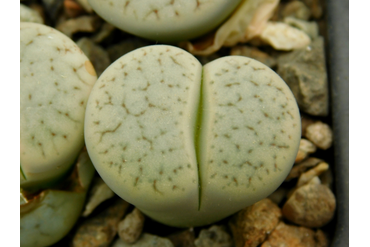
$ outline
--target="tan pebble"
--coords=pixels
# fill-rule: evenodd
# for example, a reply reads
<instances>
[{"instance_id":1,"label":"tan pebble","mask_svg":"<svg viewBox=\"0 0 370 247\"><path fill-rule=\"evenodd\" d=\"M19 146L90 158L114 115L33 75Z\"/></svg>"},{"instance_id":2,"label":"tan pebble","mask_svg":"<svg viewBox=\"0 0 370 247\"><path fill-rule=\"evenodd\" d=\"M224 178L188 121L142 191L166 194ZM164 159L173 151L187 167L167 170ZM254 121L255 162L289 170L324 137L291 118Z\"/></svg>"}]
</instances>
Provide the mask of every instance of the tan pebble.
<instances>
[{"instance_id":1,"label":"tan pebble","mask_svg":"<svg viewBox=\"0 0 370 247\"><path fill-rule=\"evenodd\" d=\"M70 17L74 18L78 16L79 16L84 13L84 9L74 0L64 0L63 4L64 6L65 13Z\"/></svg>"},{"instance_id":2,"label":"tan pebble","mask_svg":"<svg viewBox=\"0 0 370 247\"><path fill-rule=\"evenodd\" d=\"M303 2L299 1L292 1L285 5L281 13L283 17L287 17L289 16L304 20L308 20L311 14L311 12L310 10Z\"/></svg>"},{"instance_id":3,"label":"tan pebble","mask_svg":"<svg viewBox=\"0 0 370 247\"><path fill-rule=\"evenodd\" d=\"M85 217L91 214L96 207L106 200L113 197L115 195L114 193L105 183L100 177L96 178L95 178L92 184L89 194L87 198L87 201L84 212L81 215Z\"/></svg>"},{"instance_id":4,"label":"tan pebble","mask_svg":"<svg viewBox=\"0 0 370 247\"><path fill-rule=\"evenodd\" d=\"M280 208L274 203L269 199L266 198L240 211L235 215L232 218L229 223L231 229L233 234L236 247L255 247L261 244L267 237L270 232L274 229L281 219L282 215Z\"/></svg>"},{"instance_id":5,"label":"tan pebble","mask_svg":"<svg viewBox=\"0 0 370 247\"><path fill-rule=\"evenodd\" d=\"M76 18L70 19L63 21L56 26L56 29L60 31L69 37L72 37L73 34L79 32L95 32L100 24L100 20L98 17L94 16L81 16Z\"/></svg>"},{"instance_id":6,"label":"tan pebble","mask_svg":"<svg viewBox=\"0 0 370 247\"><path fill-rule=\"evenodd\" d=\"M285 181L290 181L290 180L298 177L308 169L315 166L321 162L324 160L322 160L314 157L310 157L305 160L295 165L291 170Z\"/></svg>"},{"instance_id":7,"label":"tan pebble","mask_svg":"<svg viewBox=\"0 0 370 247\"><path fill-rule=\"evenodd\" d=\"M178 232L177 232L168 236L167 238L177 247L195 247L194 240L195 242L195 238L194 229L192 228L190 228L184 231Z\"/></svg>"},{"instance_id":8,"label":"tan pebble","mask_svg":"<svg viewBox=\"0 0 370 247\"><path fill-rule=\"evenodd\" d=\"M290 221L299 225L309 227L321 227L328 223L332 218L334 214L336 206L336 200L334 195L330 189L327 186L319 184L308 184L302 186L295 190L284 205L282 209L283 216Z\"/></svg>"},{"instance_id":9,"label":"tan pebble","mask_svg":"<svg viewBox=\"0 0 370 247\"><path fill-rule=\"evenodd\" d=\"M306 131L307 127L315 122L314 120L309 117L305 115L301 115L301 130L302 136L305 136Z\"/></svg>"},{"instance_id":10,"label":"tan pebble","mask_svg":"<svg viewBox=\"0 0 370 247\"><path fill-rule=\"evenodd\" d=\"M110 206L98 214L92 217L86 219L80 224L76 228L75 234L72 239L72 246L109 246L112 241L117 234L117 230L118 223L127 210L129 203L121 199L117 199L109 205Z\"/></svg>"},{"instance_id":11,"label":"tan pebble","mask_svg":"<svg viewBox=\"0 0 370 247\"><path fill-rule=\"evenodd\" d=\"M279 247L283 246L292 247L316 247L315 232L309 228L290 225L280 222L274 230L269 236L267 240L260 247Z\"/></svg>"},{"instance_id":12,"label":"tan pebble","mask_svg":"<svg viewBox=\"0 0 370 247\"><path fill-rule=\"evenodd\" d=\"M272 57L266 53L261 51L258 49L254 47L245 46L239 45L241 46L236 46L232 47L231 52L230 50L230 55L234 55L245 56L255 59L261 62L270 67L272 67L276 66L277 62L275 58L273 57Z\"/></svg>"},{"instance_id":13,"label":"tan pebble","mask_svg":"<svg viewBox=\"0 0 370 247\"><path fill-rule=\"evenodd\" d=\"M301 139L299 149L296 157L295 162L296 163L300 162L305 159L308 155L313 153L316 152L316 147L313 143L308 140L304 139Z\"/></svg>"},{"instance_id":14,"label":"tan pebble","mask_svg":"<svg viewBox=\"0 0 370 247\"><path fill-rule=\"evenodd\" d=\"M331 128L326 124L320 121L318 121L308 126L306 130L305 137L309 140L313 142L318 148L325 150L331 147L333 139L333 134Z\"/></svg>"},{"instance_id":15,"label":"tan pebble","mask_svg":"<svg viewBox=\"0 0 370 247\"><path fill-rule=\"evenodd\" d=\"M287 196L288 191L289 190L283 187L279 187L278 189L273 192L273 193L268 196L268 198L274 202L274 203L279 204L280 204L280 201L281 203L283 199Z\"/></svg>"},{"instance_id":16,"label":"tan pebble","mask_svg":"<svg viewBox=\"0 0 370 247\"><path fill-rule=\"evenodd\" d=\"M143 227L144 225L145 217L136 207L132 212L127 215L118 225L118 234L120 238L124 241L128 243L135 243L139 238L142 232Z\"/></svg>"},{"instance_id":17,"label":"tan pebble","mask_svg":"<svg viewBox=\"0 0 370 247\"><path fill-rule=\"evenodd\" d=\"M198 247L231 247L233 246L232 239L228 232L226 231L226 227L222 225L212 225L209 229L205 229L201 230L199 236L194 242L195 246Z\"/></svg>"},{"instance_id":18,"label":"tan pebble","mask_svg":"<svg viewBox=\"0 0 370 247\"><path fill-rule=\"evenodd\" d=\"M329 169L329 165L327 164L328 163L322 162L313 168L302 174L301 175L299 178L296 186L299 187L305 184L310 181L310 180L316 176L318 176L324 172Z\"/></svg>"},{"instance_id":19,"label":"tan pebble","mask_svg":"<svg viewBox=\"0 0 370 247\"><path fill-rule=\"evenodd\" d=\"M315 238L317 243L316 242L316 247L327 247L329 246L329 242L328 238L324 232L320 229L318 229L315 234Z\"/></svg>"}]
</instances>

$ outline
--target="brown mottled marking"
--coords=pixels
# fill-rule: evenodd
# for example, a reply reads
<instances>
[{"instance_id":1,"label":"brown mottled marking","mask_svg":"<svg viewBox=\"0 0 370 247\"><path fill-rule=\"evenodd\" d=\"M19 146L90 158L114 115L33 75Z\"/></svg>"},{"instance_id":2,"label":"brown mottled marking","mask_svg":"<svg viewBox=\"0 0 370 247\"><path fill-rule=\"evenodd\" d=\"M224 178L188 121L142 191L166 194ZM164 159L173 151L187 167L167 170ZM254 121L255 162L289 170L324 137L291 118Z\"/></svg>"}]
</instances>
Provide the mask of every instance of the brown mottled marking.
<instances>
[{"instance_id":1,"label":"brown mottled marking","mask_svg":"<svg viewBox=\"0 0 370 247\"><path fill-rule=\"evenodd\" d=\"M261 141L260 140L259 145L263 145L263 142Z\"/></svg>"},{"instance_id":2,"label":"brown mottled marking","mask_svg":"<svg viewBox=\"0 0 370 247\"><path fill-rule=\"evenodd\" d=\"M259 84L251 80L250 81L251 83L256 86L259 86Z\"/></svg>"},{"instance_id":3,"label":"brown mottled marking","mask_svg":"<svg viewBox=\"0 0 370 247\"><path fill-rule=\"evenodd\" d=\"M249 149L248 152L248 153L252 153L253 149Z\"/></svg>"},{"instance_id":4,"label":"brown mottled marking","mask_svg":"<svg viewBox=\"0 0 370 247\"><path fill-rule=\"evenodd\" d=\"M258 68L252 67L254 70L255 71L261 70L265 70L265 68Z\"/></svg>"},{"instance_id":5,"label":"brown mottled marking","mask_svg":"<svg viewBox=\"0 0 370 247\"><path fill-rule=\"evenodd\" d=\"M35 136L32 136L31 139L34 140Z\"/></svg>"},{"instance_id":6,"label":"brown mottled marking","mask_svg":"<svg viewBox=\"0 0 370 247\"><path fill-rule=\"evenodd\" d=\"M177 171L175 168L173 171L176 175Z\"/></svg>"},{"instance_id":7,"label":"brown mottled marking","mask_svg":"<svg viewBox=\"0 0 370 247\"><path fill-rule=\"evenodd\" d=\"M49 68L53 71L54 71L54 67L52 66Z\"/></svg>"},{"instance_id":8,"label":"brown mottled marking","mask_svg":"<svg viewBox=\"0 0 370 247\"><path fill-rule=\"evenodd\" d=\"M238 82L234 83L230 83L225 85L225 87L230 87L234 85L240 85L240 83Z\"/></svg>"},{"instance_id":9,"label":"brown mottled marking","mask_svg":"<svg viewBox=\"0 0 370 247\"><path fill-rule=\"evenodd\" d=\"M56 134L52 132L51 133L52 136L56 136Z\"/></svg>"},{"instance_id":10,"label":"brown mottled marking","mask_svg":"<svg viewBox=\"0 0 370 247\"><path fill-rule=\"evenodd\" d=\"M224 178L227 179L228 177L228 175L224 175Z\"/></svg>"},{"instance_id":11,"label":"brown mottled marking","mask_svg":"<svg viewBox=\"0 0 370 247\"><path fill-rule=\"evenodd\" d=\"M123 123L119 123L116 127L115 129L111 130L109 130L101 132L100 141L99 141L100 143L102 139L105 134L110 133L114 133L122 124Z\"/></svg>"},{"instance_id":12,"label":"brown mottled marking","mask_svg":"<svg viewBox=\"0 0 370 247\"><path fill-rule=\"evenodd\" d=\"M30 93L28 97L29 99L30 101L32 99L32 95Z\"/></svg>"},{"instance_id":13,"label":"brown mottled marking","mask_svg":"<svg viewBox=\"0 0 370 247\"><path fill-rule=\"evenodd\" d=\"M67 136L65 135L62 136L64 137L62 138L67 139Z\"/></svg>"},{"instance_id":14,"label":"brown mottled marking","mask_svg":"<svg viewBox=\"0 0 370 247\"><path fill-rule=\"evenodd\" d=\"M270 116L266 113L264 113L264 116L268 118Z\"/></svg>"},{"instance_id":15,"label":"brown mottled marking","mask_svg":"<svg viewBox=\"0 0 370 247\"><path fill-rule=\"evenodd\" d=\"M227 160L223 160L224 165L225 164L228 164L228 161Z\"/></svg>"},{"instance_id":16,"label":"brown mottled marking","mask_svg":"<svg viewBox=\"0 0 370 247\"><path fill-rule=\"evenodd\" d=\"M25 45L29 45L33 43L33 40L30 41L30 42Z\"/></svg>"},{"instance_id":17,"label":"brown mottled marking","mask_svg":"<svg viewBox=\"0 0 370 247\"><path fill-rule=\"evenodd\" d=\"M234 176L233 180L236 184L236 186L238 186L238 182L236 178Z\"/></svg>"},{"instance_id":18,"label":"brown mottled marking","mask_svg":"<svg viewBox=\"0 0 370 247\"><path fill-rule=\"evenodd\" d=\"M139 178L140 177L136 177L134 185L135 187L137 185Z\"/></svg>"},{"instance_id":19,"label":"brown mottled marking","mask_svg":"<svg viewBox=\"0 0 370 247\"><path fill-rule=\"evenodd\" d=\"M240 146L237 144L236 143L236 147L239 151L240 150Z\"/></svg>"},{"instance_id":20,"label":"brown mottled marking","mask_svg":"<svg viewBox=\"0 0 370 247\"><path fill-rule=\"evenodd\" d=\"M162 194L157 188L156 186L157 180L154 180L153 185L154 190L159 193Z\"/></svg>"},{"instance_id":21,"label":"brown mottled marking","mask_svg":"<svg viewBox=\"0 0 370 247\"><path fill-rule=\"evenodd\" d=\"M42 146L42 143L39 142L38 145L41 146Z\"/></svg>"}]
</instances>

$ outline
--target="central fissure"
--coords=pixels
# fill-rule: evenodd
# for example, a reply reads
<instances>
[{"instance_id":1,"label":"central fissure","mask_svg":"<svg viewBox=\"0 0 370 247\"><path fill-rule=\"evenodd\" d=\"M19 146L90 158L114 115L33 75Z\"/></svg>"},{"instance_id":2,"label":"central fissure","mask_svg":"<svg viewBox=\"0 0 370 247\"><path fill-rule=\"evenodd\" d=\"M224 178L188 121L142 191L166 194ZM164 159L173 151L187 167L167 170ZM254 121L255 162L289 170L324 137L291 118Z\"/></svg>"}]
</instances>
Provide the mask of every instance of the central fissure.
<instances>
[{"instance_id":1,"label":"central fissure","mask_svg":"<svg viewBox=\"0 0 370 247\"><path fill-rule=\"evenodd\" d=\"M200 210L201 204L201 187L202 189L201 181L200 158L200 147L199 149L200 143L200 136L201 126L203 107L203 67L202 70L200 86L200 90L199 95L200 95L198 107L197 116L195 124L194 137L194 143L196 158L198 173L198 210Z\"/></svg>"}]
</instances>

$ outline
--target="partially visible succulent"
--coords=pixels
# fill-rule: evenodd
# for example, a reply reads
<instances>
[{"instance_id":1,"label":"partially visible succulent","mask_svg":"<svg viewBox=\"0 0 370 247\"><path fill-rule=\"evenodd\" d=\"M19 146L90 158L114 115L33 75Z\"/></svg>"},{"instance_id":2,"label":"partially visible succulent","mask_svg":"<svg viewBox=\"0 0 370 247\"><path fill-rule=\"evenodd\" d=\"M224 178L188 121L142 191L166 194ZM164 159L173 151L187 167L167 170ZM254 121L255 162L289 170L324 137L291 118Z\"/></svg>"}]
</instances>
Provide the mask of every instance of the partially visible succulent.
<instances>
[{"instance_id":1,"label":"partially visible succulent","mask_svg":"<svg viewBox=\"0 0 370 247\"><path fill-rule=\"evenodd\" d=\"M22 22L20 26L20 155L21 177L20 186L29 189L35 189L44 188L56 182L71 168L84 144L83 131L86 104L90 91L96 80L95 71L91 63L75 43L59 31L41 24Z\"/></svg>"},{"instance_id":2,"label":"partially visible succulent","mask_svg":"<svg viewBox=\"0 0 370 247\"><path fill-rule=\"evenodd\" d=\"M104 0L88 0L94 11L108 22L117 27L125 31L144 38L161 41L179 41L186 40L198 37L210 31L216 27L231 14L232 11L237 7L241 0L181 0L112 0L108 1Z\"/></svg>"},{"instance_id":3,"label":"partially visible succulent","mask_svg":"<svg viewBox=\"0 0 370 247\"><path fill-rule=\"evenodd\" d=\"M116 61L103 73L94 86L87 104L85 123L85 139L88 152L95 167L103 179L113 191L152 218L166 224L180 227L210 224L262 199L274 191L283 181L289 172L297 154L301 133L299 112L295 99L285 82L272 70L258 61L246 57L234 56L220 58L202 67L195 57L180 48L164 45L156 45L138 49L125 55Z\"/></svg>"},{"instance_id":4,"label":"partially visible succulent","mask_svg":"<svg viewBox=\"0 0 370 247\"><path fill-rule=\"evenodd\" d=\"M21 246L48 246L58 241L68 233L75 223L81 213L88 188L95 171L86 150L82 150L84 143L83 131L86 103L91 90L96 80L95 70L90 62L77 45L65 35L54 29L41 24L21 21L20 31L20 175L21 198L20 203L20 238Z\"/></svg>"},{"instance_id":5,"label":"partially visible succulent","mask_svg":"<svg viewBox=\"0 0 370 247\"><path fill-rule=\"evenodd\" d=\"M48 246L57 242L69 232L81 214L89 185L93 177L95 170L88 156L86 150L83 150L80 155L72 173L58 188L44 190L35 195L33 194L28 195L23 191L21 191L20 220L20 243L22 247L44 246Z\"/></svg>"}]
</instances>

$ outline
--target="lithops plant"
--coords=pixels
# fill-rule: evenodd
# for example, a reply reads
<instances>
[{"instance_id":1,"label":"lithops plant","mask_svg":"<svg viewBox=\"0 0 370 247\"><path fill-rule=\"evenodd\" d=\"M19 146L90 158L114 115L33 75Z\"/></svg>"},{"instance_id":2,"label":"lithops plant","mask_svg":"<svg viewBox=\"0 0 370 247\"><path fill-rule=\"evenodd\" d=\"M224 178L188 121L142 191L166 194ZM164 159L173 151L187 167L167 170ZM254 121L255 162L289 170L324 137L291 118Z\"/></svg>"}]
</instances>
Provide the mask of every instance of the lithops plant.
<instances>
[{"instance_id":1,"label":"lithops plant","mask_svg":"<svg viewBox=\"0 0 370 247\"><path fill-rule=\"evenodd\" d=\"M196 58L182 49L165 45L157 45L140 48L125 55L112 64L99 78L90 95L87 105L85 121L85 140L87 149L95 167L108 186L124 199L133 204L144 213L152 218L165 224L181 227L210 224L262 199L274 191L283 181L289 172L297 154L301 133L299 111L295 100L289 88L279 76L264 64L250 58L238 56L223 57L206 64L203 68Z\"/></svg>"},{"instance_id":2,"label":"lithops plant","mask_svg":"<svg viewBox=\"0 0 370 247\"><path fill-rule=\"evenodd\" d=\"M20 220L20 243L22 247L45 246L49 246L57 242L69 232L79 217L83 207L89 185L93 177L95 170L87 154L86 150L83 150L79 156L75 167L71 175L57 188L44 190L37 194L28 195L23 191L21 191Z\"/></svg>"},{"instance_id":3,"label":"lithops plant","mask_svg":"<svg viewBox=\"0 0 370 247\"><path fill-rule=\"evenodd\" d=\"M91 63L75 43L59 31L41 24L24 22L20 24L20 137L21 187L29 189L43 188L55 182L69 170L80 152L84 144L83 132L86 103L92 87L96 80L95 71Z\"/></svg>"},{"instance_id":4,"label":"lithops plant","mask_svg":"<svg viewBox=\"0 0 370 247\"><path fill-rule=\"evenodd\" d=\"M206 0L148 0L123 0L88 0L94 11L108 22L121 29L134 35L149 39L161 41L171 42L191 39L206 33L216 27L237 7L241 0Z\"/></svg>"},{"instance_id":5,"label":"lithops plant","mask_svg":"<svg viewBox=\"0 0 370 247\"><path fill-rule=\"evenodd\" d=\"M68 177L70 170L74 164L84 144L83 132L85 109L88 96L96 79L95 71L90 62L74 42L60 32L41 24L23 22L20 26L20 145L21 176L20 181L21 190L20 213L21 246L48 246L60 240L72 228L80 214L83 206L88 187L95 171L86 151L82 151L73 173Z\"/></svg>"}]
</instances>

